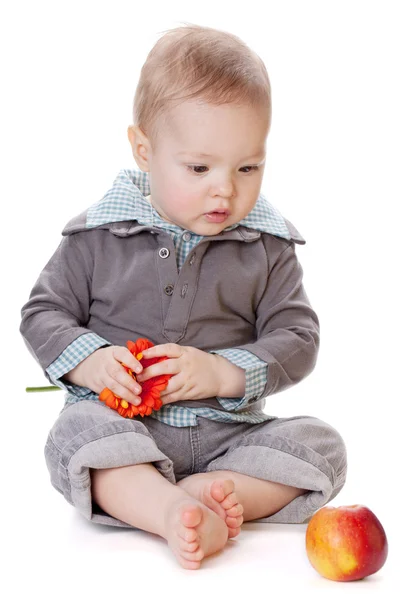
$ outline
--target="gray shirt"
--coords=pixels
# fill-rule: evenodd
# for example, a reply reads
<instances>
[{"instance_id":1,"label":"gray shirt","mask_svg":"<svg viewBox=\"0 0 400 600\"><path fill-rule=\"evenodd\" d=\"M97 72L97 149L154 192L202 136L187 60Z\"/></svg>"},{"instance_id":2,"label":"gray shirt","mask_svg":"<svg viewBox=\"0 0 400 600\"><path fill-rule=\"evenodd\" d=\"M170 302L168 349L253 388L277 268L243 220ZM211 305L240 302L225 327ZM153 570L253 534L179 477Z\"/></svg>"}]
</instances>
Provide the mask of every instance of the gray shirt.
<instances>
[{"instance_id":1,"label":"gray shirt","mask_svg":"<svg viewBox=\"0 0 400 600\"><path fill-rule=\"evenodd\" d=\"M107 343L124 345L128 339L147 337L157 344L171 341L209 351L228 348L246 350L268 365L268 379L261 393L243 406L233 405L232 411L244 418L260 415L265 405L265 397L293 385L309 374L314 367L319 343L319 328L317 316L311 307L302 284L302 270L295 253L295 243L305 243L296 229L285 218L286 237L240 224L215 236L203 237L187 255L179 270L177 264L173 240L167 231L132 219L108 222L93 223L93 209L89 209L71 221L64 230L62 242L36 282L29 300L22 309L21 332L30 350L44 370L81 336L94 333ZM183 401L164 406L155 418L172 418L171 410L175 410L175 417L169 422L176 425L192 424L183 418L189 408L193 415L203 410L228 414L216 397L197 401Z\"/></svg>"}]
</instances>

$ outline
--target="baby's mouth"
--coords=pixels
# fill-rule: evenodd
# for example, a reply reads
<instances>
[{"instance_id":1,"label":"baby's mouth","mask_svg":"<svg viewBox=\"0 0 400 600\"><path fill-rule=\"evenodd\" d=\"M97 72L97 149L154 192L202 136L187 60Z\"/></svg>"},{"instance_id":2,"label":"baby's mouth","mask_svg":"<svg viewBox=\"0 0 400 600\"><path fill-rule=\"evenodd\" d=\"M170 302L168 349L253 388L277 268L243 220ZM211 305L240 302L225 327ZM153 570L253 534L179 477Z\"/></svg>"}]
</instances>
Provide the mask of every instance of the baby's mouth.
<instances>
[{"instance_id":1,"label":"baby's mouth","mask_svg":"<svg viewBox=\"0 0 400 600\"><path fill-rule=\"evenodd\" d=\"M216 210L205 214L205 218L210 222L220 223L224 221L229 217L230 213L230 211L223 209L218 209Z\"/></svg>"},{"instance_id":2,"label":"baby's mouth","mask_svg":"<svg viewBox=\"0 0 400 600\"><path fill-rule=\"evenodd\" d=\"M230 215L230 211L226 209L217 209L215 210L205 214L219 214L223 215L228 216Z\"/></svg>"}]
</instances>

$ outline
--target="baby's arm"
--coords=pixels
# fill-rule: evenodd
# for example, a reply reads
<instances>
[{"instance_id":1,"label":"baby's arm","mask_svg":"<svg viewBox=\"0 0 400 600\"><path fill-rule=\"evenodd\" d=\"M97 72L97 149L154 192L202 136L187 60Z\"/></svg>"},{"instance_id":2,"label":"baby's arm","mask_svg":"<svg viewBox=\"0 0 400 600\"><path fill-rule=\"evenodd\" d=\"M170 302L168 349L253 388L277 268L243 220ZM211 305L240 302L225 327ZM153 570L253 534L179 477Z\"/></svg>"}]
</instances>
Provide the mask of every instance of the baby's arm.
<instances>
[{"instance_id":1,"label":"baby's arm","mask_svg":"<svg viewBox=\"0 0 400 600\"><path fill-rule=\"evenodd\" d=\"M266 250L269 262L266 287L257 308L256 319L257 341L237 347L253 354L268 365L268 373L266 385L261 397L279 392L297 383L310 374L315 365L319 347L319 320L309 301L302 282L303 271L295 252L295 244L289 241L283 251L279 242L269 240L270 248Z\"/></svg>"},{"instance_id":2,"label":"baby's arm","mask_svg":"<svg viewBox=\"0 0 400 600\"><path fill-rule=\"evenodd\" d=\"M89 319L90 295L90 285L92 265L92 258L81 237L77 234L63 238L58 248L41 273L32 290L28 301L22 308L22 316L20 331L30 352L44 369L52 363L75 340L82 335L92 333L85 325Z\"/></svg>"},{"instance_id":3,"label":"baby's arm","mask_svg":"<svg viewBox=\"0 0 400 600\"><path fill-rule=\"evenodd\" d=\"M238 347L211 351L219 354L244 370L246 378L245 397L230 398L226 392L225 382L217 401L228 411L242 410L266 396L284 389L296 383L309 374L314 366L319 346L319 324L317 316L311 307L302 284L302 268L296 256L293 242L282 250L282 242L272 241L268 237L269 245L267 252L270 267L267 276L265 292L258 305L256 317L257 341Z\"/></svg>"},{"instance_id":4,"label":"baby's arm","mask_svg":"<svg viewBox=\"0 0 400 600\"><path fill-rule=\"evenodd\" d=\"M59 384L55 376L80 386L84 386L97 393L102 382L109 382L102 387L108 387L123 397L122 391L128 401L138 403L132 389L139 389L120 364L119 359L133 369L138 366L138 362L125 347L113 346L85 326L89 319L89 312L91 300L90 283L92 279L93 259L85 241L90 233L81 234L76 234L63 238L58 248L43 270L32 290L29 300L22 308L22 318L20 330L29 350L42 367L47 378L54 383ZM73 392L73 385L65 388ZM89 392L81 387L83 394ZM99 348L108 344L109 348Z\"/></svg>"}]
</instances>

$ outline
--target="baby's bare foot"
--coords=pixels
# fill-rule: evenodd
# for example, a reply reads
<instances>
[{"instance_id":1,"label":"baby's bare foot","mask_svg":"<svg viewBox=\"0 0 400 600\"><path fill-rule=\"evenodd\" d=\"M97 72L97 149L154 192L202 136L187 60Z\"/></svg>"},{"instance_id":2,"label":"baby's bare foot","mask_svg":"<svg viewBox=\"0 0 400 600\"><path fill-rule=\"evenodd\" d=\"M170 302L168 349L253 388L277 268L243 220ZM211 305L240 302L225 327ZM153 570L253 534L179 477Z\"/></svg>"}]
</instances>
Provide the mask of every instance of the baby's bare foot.
<instances>
[{"instance_id":1,"label":"baby's bare foot","mask_svg":"<svg viewBox=\"0 0 400 600\"><path fill-rule=\"evenodd\" d=\"M205 474L199 473L190 476L179 481L178 485L184 489L187 493L196 498L219 515L225 522L228 528L228 532L229 538L237 536L241 531L240 527L243 522L243 507L239 502L236 496L234 482L229 479L217 479L211 480L209 473Z\"/></svg>"},{"instance_id":2,"label":"baby's bare foot","mask_svg":"<svg viewBox=\"0 0 400 600\"><path fill-rule=\"evenodd\" d=\"M228 537L228 530L223 520L205 506L189 498L172 503L168 510L165 519L165 536L170 547L183 567L187 569L199 569L202 559L221 550L226 544Z\"/></svg>"}]
</instances>

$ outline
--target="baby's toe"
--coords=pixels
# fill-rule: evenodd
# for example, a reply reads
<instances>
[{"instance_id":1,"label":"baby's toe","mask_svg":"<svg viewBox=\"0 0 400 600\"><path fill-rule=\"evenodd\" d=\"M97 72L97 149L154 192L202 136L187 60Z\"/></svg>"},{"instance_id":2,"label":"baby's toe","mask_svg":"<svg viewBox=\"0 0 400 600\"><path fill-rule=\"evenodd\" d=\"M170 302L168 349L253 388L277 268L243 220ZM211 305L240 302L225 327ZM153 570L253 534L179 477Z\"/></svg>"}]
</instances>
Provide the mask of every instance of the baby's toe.
<instances>
[{"instance_id":1,"label":"baby's toe","mask_svg":"<svg viewBox=\"0 0 400 600\"><path fill-rule=\"evenodd\" d=\"M192 528L186 527L182 524L180 524L177 529L178 534L182 540L183 540L188 543L193 543L197 541L198 541L198 534L196 529Z\"/></svg>"},{"instance_id":2,"label":"baby's toe","mask_svg":"<svg viewBox=\"0 0 400 600\"><path fill-rule=\"evenodd\" d=\"M197 540L193 542L188 542L181 538L180 537L179 543L179 547L181 551L190 552L195 552L199 547L199 541Z\"/></svg>"},{"instance_id":3,"label":"baby's toe","mask_svg":"<svg viewBox=\"0 0 400 600\"><path fill-rule=\"evenodd\" d=\"M238 503L231 508L226 510L226 515L230 517L237 517L242 515L244 511L244 510L243 506L239 503Z\"/></svg>"},{"instance_id":4,"label":"baby's toe","mask_svg":"<svg viewBox=\"0 0 400 600\"><path fill-rule=\"evenodd\" d=\"M239 517L227 517L225 521L227 526L234 529L239 528L243 523L243 517L241 516L237 516Z\"/></svg>"},{"instance_id":5,"label":"baby's toe","mask_svg":"<svg viewBox=\"0 0 400 600\"><path fill-rule=\"evenodd\" d=\"M210 487L210 493L213 499L221 503L234 491L234 484L233 480L220 480L222 479L213 481Z\"/></svg>"},{"instance_id":6,"label":"baby's toe","mask_svg":"<svg viewBox=\"0 0 400 600\"><path fill-rule=\"evenodd\" d=\"M232 528L228 527L228 536L230 539L239 535L241 531L241 529L240 527L236 528Z\"/></svg>"},{"instance_id":7,"label":"baby's toe","mask_svg":"<svg viewBox=\"0 0 400 600\"><path fill-rule=\"evenodd\" d=\"M188 505L181 508L180 516L180 520L183 525L188 528L194 528L198 526L201 522L203 517L202 509L200 505Z\"/></svg>"},{"instance_id":8,"label":"baby's toe","mask_svg":"<svg viewBox=\"0 0 400 600\"><path fill-rule=\"evenodd\" d=\"M230 492L221 503L221 506L226 510L228 510L239 504L238 498L237 497L236 492Z\"/></svg>"},{"instance_id":9,"label":"baby's toe","mask_svg":"<svg viewBox=\"0 0 400 600\"><path fill-rule=\"evenodd\" d=\"M178 555L178 560L182 567L189 570L196 570L200 568L201 566L201 561L195 561L187 560L179 556Z\"/></svg>"},{"instance_id":10,"label":"baby's toe","mask_svg":"<svg viewBox=\"0 0 400 600\"><path fill-rule=\"evenodd\" d=\"M189 552L181 550L180 553L181 558L182 558L188 561L201 561L204 557L204 551L200 548L197 549L197 550L193 552Z\"/></svg>"}]
</instances>

